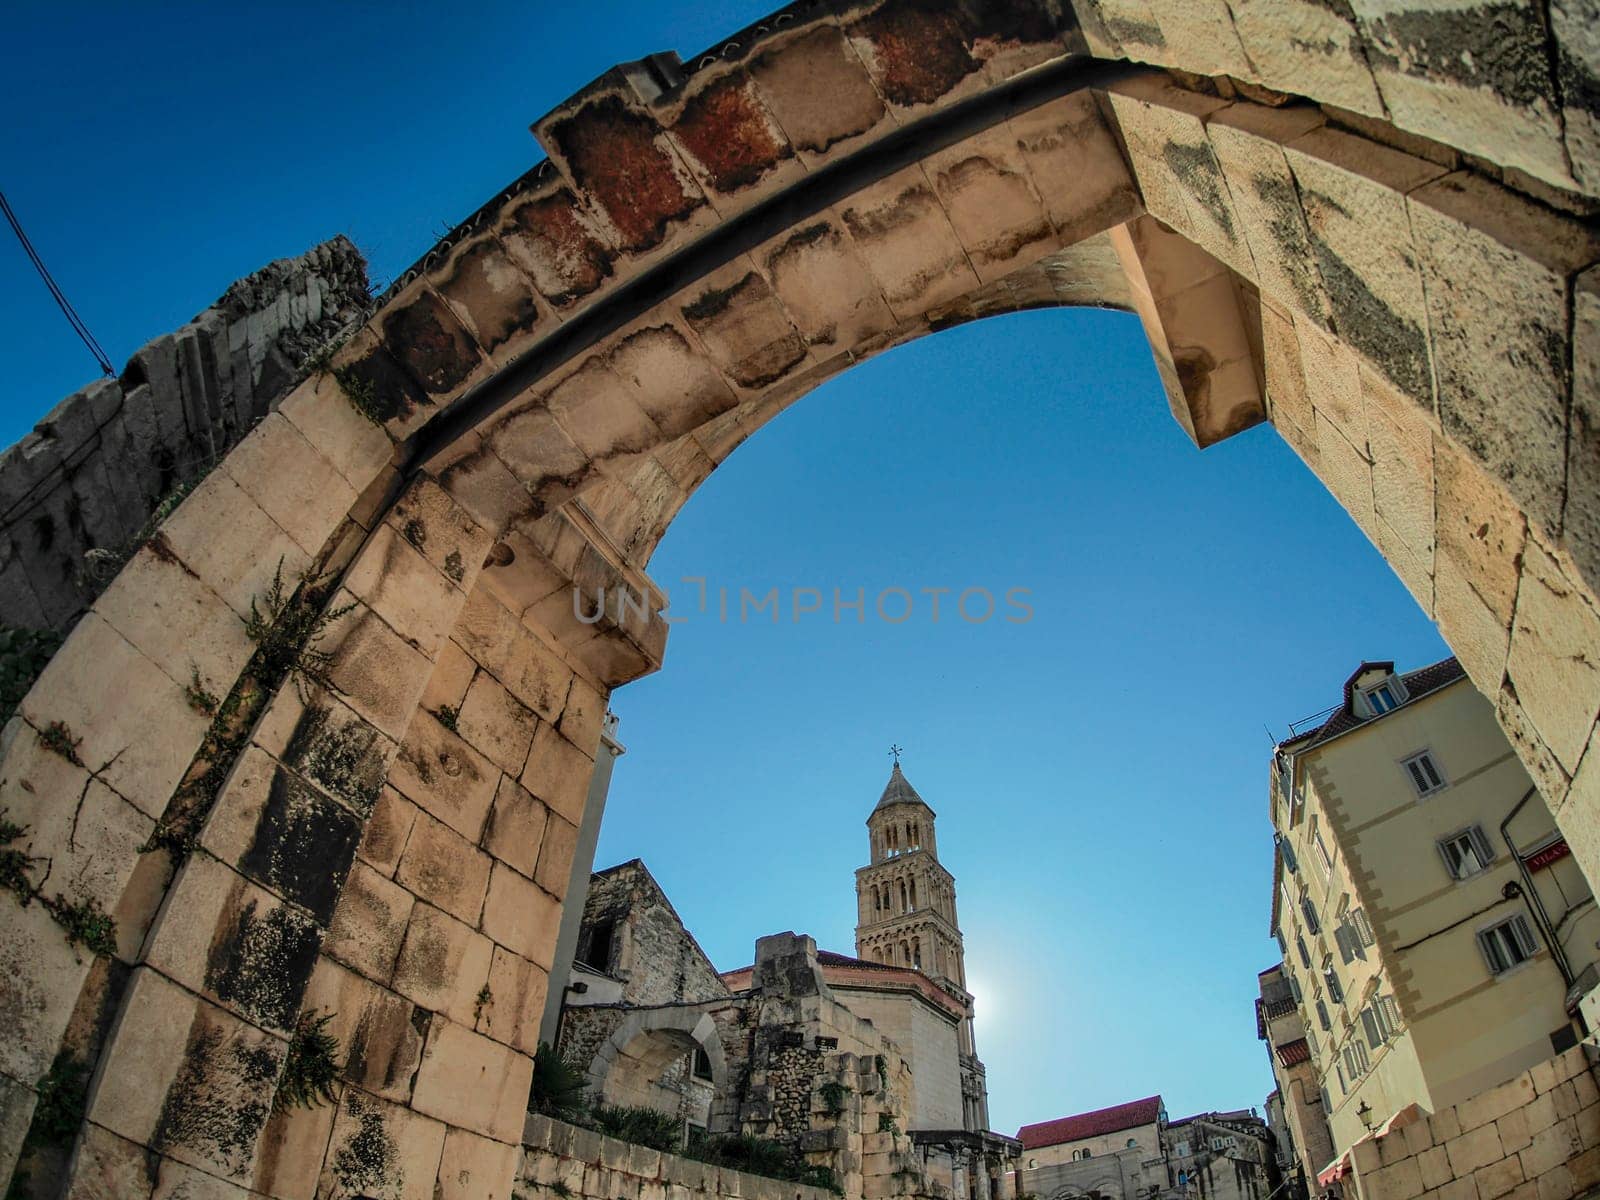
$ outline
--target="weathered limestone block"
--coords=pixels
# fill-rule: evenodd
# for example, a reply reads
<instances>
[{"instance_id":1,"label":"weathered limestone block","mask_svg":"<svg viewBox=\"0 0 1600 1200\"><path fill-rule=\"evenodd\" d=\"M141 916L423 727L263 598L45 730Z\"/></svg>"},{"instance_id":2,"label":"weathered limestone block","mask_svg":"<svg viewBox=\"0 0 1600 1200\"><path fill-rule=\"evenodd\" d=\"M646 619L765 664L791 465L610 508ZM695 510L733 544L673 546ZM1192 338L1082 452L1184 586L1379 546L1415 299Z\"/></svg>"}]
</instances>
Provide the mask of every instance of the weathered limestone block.
<instances>
[{"instance_id":1,"label":"weathered limestone block","mask_svg":"<svg viewBox=\"0 0 1600 1200\"><path fill-rule=\"evenodd\" d=\"M307 379L282 402L277 411L300 433L355 491L361 492L394 457L395 446L383 429L361 414L331 372L321 372Z\"/></svg>"},{"instance_id":2,"label":"weathered limestone block","mask_svg":"<svg viewBox=\"0 0 1600 1200\"><path fill-rule=\"evenodd\" d=\"M718 369L739 388L757 390L770 385L809 357L808 343L790 319L768 281L748 258L741 257L698 282L678 309ZM694 361L679 361L680 355L695 355L679 333L677 346L666 341L663 331L656 331L657 346L641 345L627 355L627 373L641 385L649 385L652 393L643 406L664 430L673 425L686 432L734 406L733 394L719 379L684 379L695 392L711 392L715 403L696 403L694 416L686 420L672 420L667 410L678 382L673 376L685 376ZM671 373L663 380L648 368L652 358L660 359ZM625 351L619 348L618 367L622 369Z\"/></svg>"},{"instance_id":3,"label":"weathered limestone block","mask_svg":"<svg viewBox=\"0 0 1600 1200\"><path fill-rule=\"evenodd\" d=\"M467 653L493 675L509 692L545 721L554 720L560 715L572 680L572 672L555 654L494 599L478 591L468 599L452 635Z\"/></svg>"},{"instance_id":4,"label":"weathered limestone block","mask_svg":"<svg viewBox=\"0 0 1600 1200\"><path fill-rule=\"evenodd\" d=\"M1274 426L1312 471L1317 469L1317 450L1315 440L1315 415L1302 369L1299 345L1292 318L1273 309L1270 304L1263 302L1260 307L1261 331L1261 354L1265 393L1271 420Z\"/></svg>"},{"instance_id":5,"label":"weathered limestone block","mask_svg":"<svg viewBox=\"0 0 1600 1200\"><path fill-rule=\"evenodd\" d=\"M311 558L222 470L213 471L162 524L151 545L158 550L163 546L232 609L242 621L250 615L252 600L259 606L278 574L291 587L310 564Z\"/></svg>"},{"instance_id":6,"label":"weathered limestone block","mask_svg":"<svg viewBox=\"0 0 1600 1200\"><path fill-rule=\"evenodd\" d=\"M430 673L431 660L351 593L341 588L329 605L330 611L346 610L331 623L318 646L333 655L327 676L351 708L390 738L400 740Z\"/></svg>"},{"instance_id":7,"label":"weathered limestone block","mask_svg":"<svg viewBox=\"0 0 1600 1200\"><path fill-rule=\"evenodd\" d=\"M478 672L460 706L457 718L457 729L465 739L483 752L499 767L513 776L518 775L525 763L537 721L532 712L486 672Z\"/></svg>"},{"instance_id":8,"label":"weathered limestone block","mask_svg":"<svg viewBox=\"0 0 1600 1200\"><path fill-rule=\"evenodd\" d=\"M284 1106L270 1115L259 1146L256 1167L251 1184L253 1192L289 1200L315 1200L315 1190L334 1122L339 1112L339 1090L336 1086L334 1102L311 1108Z\"/></svg>"},{"instance_id":9,"label":"weathered limestone block","mask_svg":"<svg viewBox=\"0 0 1600 1200\"><path fill-rule=\"evenodd\" d=\"M191 854L175 879L166 905L149 939L145 962L180 984L262 1027L288 1034L292 1030L301 999L321 945L323 930L302 910L284 902L200 850Z\"/></svg>"},{"instance_id":10,"label":"weathered limestone block","mask_svg":"<svg viewBox=\"0 0 1600 1200\"><path fill-rule=\"evenodd\" d=\"M1411 402L1365 369L1360 373L1367 414L1368 447L1372 460L1372 484L1379 547L1427 614L1433 615L1434 535L1435 527L1432 430Z\"/></svg>"},{"instance_id":11,"label":"weathered limestone block","mask_svg":"<svg viewBox=\"0 0 1600 1200\"><path fill-rule=\"evenodd\" d=\"M1137 185L1092 95L1080 92L1009 118L1006 127L1062 246L1071 245L1132 219L1143 211Z\"/></svg>"},{"instance_id":12,"label":"weathered limestone block","mask_svg":"<svg viewBox=\"0 0 1600 1200\"><path fill-rule=\"evenodd\" d=\"M781 334L777 348L740 344L727 324L722 325L720 348L733 357L741 349L749 352L731 360L725 367L714 348L707 363L705 350L679 325L646 318L622 331L608 360L611 371L622 381L658 435L646 449L653 449L661 440L681 436L738 404L734 391L716 368L721 366L740 387L760 387L775 380L802 358L797 338ZM713 316L728 314L733 306L745 307L763 302L768 291L764 280L746 272L747 285L728 298L728 307L719 308L721 298L705 292L683 311L705 314L707 320L694 331L704 346L706 334L714 329Z\"/></svg>"},{"instance_id":13,"label":"weathered limestone block","mask_svg":"<svg viewBox=\"0 0 1600 1200\"><path fill-rule=\"evenodd\" d=\"M1325 123L1321 110L1307 105L1277 109L1237 103L1213 113L1205 127L1212 149L1227 181L1236 216L1262 292L1277 303L1304 314L1325 330L1331 328L1330 304L1318 274L1296 185L1281 147Z\"/></svg>"},{"instance_id":14,"label":"weathered limestone block","mask_svg":"<svg viewBox=\"0 0 1600 1200\"><path fill-rule=\"evenodd\" d=\"M754 252L787 316L810 345L833 348L853 346L893 328L895 319L848 231L836 218L821 214L816 221L764 244Z\"/></svg>"},{"instance_id":15,"label":"weathered limestone block","mask_svg":"<svg viewBox=\"0 0 1600 1200\"><path fill-rule=\"evenodd\" d=\"M354 501L356 490L281 413L269 414L218 466L309 555L315 557Z\"/></svg>"},{"instance_id":16,"label":"weathered limestone block","mask_svg":"<svg viewBox=\"0 0 1600 1200\"><path fill-rule=\"evenodd\" d=\"M354 1087L346 1087L341 1099L318 1185L318 1195L371 1197L375 1200L433 1200L446 1126L404 1106L390 1103Z\"/></svg>"},{"instance_id":17,"label":"weathered limestone block","mask_svg":"<svg viewBox=\"0 0 1600 1200\"><path fill-rule=\"evenodd\" d=\"M750 72L766 105L789 138L802 165L811 170L832 158L846 155L894 124L883 100L854 51L836 25L820 23L788 37L776 38L750 63Z\"/></svg>"},{"instance_id":18,"label":"weathered limestone block","mask_svg":"<svg viewBox=\"0 0 1600 1200\"><path fill-rule=\"evenodd\" d=\"M1227 179L1218 162L1206 131L1206 123L1228 106L1226 101L1181 89L1159 76L1142 76L1110 86L1105 93L1122 132L1148 211L1245 278L1255 279L1255 271Z\"/></svg>"},{"instance_id":19,"label":"weathered limestone block","mask_svg":"<svg viewBox=\"0 0 1600 1200\"><path fill-rule=\"evenodd\" d=\"M593 762L583 751L569 742L552 726L542 724L536 733L527 764L521 777L521 784L547 805L552 810L574 825L581 824L583 809Z\"/></svg>"},{"instance_id":20,"label":"weathered limestone block","mask_svg":"<svg viewBox=\"0 0 1600 1200\"><path fill-rule=\"evenodd\" d=\"M1556 93L1549 71L1548 34L1536 4L1506 3L1489 21L1476 11L1424 0L1355 0L1353 7L1362 31L1373 73L1391 120L1403 128L1523 170L1550 183L1570 185Z\"/></svg>"},{"instance_id":21,"label":"weathered limestone block","mask_svg":"<svg viewBox=\"0 0 1600 1200\"><path fill-rule=\"evenodd\" d=\"M8 1033L0 1042L0 1075L29 1087L46 1072L57 1050L89 970L90 956L80 947L70 946L64 931L39 903L22 908L7 896L4 929L0 933L0 1016Z\"/></svg>"},{"instance_id":22,"label":"weathered limestone block","mask_svg":"<svg viewBox=\"0 0 1600 1200\"><path fill-rule=\"evenodd\" d=\"M565 897L570 877L570 871L575 852L578 833L578 828L561 817L551 814L539 850L539 858L534 878L541 888L559 900Z\"/></svg>"},{"instance_id":23,"label":"weathered limestone block","mask_svg":"<svg viewBox=\"0 0 1600 1200\"><path fill-rule=\"evenodd\" d=\"M1283 92L1307 96L1375 118L1385 115L1357 28L1346 9L1336 9L1304 0L1229 0L1233 27L1260 83Z\"/></svg>"},{"instance_id":24,"label":"weathered limestone block","mask_svg":"<svg viewBox=\"0 0 1600 1200\"><path fill-rule=\"evenodd\" d=\"M923 168L916 164L858 191L839 207L840 216L896 318L904 321L957 297L980 282Z\"/></svg>"},{"instance_id":25,"label":"weathered limestone block","mask_svg":"<svg viewBox=\"0 0 1600 1200\"><path fill-rule=\"evenodd\" d=\"M551 815L545 805L509 776L502 776L499 782L483 837L483 846L498 859L510 865L526 876L533 877L540 859L541 847Z\"/></svg>"},{"instance_id":26,"label":"weathered limestone block","mask_svg":"<svg viewBox=\"0 0 1600 1200\"><path fill-rule=\"evenodd\" d=\"M182 774L188 768L210 722L189 704L181 687L95 613L88 614L78 624L24 700L21 711L26 720L38 730L60 721L76 740L78 757L109 786L151 818L159 818ZM106 697L140 697L138 705L119 705L113 713L105 710Z\"/></svg>"},{"instance_id":27,"label":"weathered limestone block","mask_svg":"<svg viewBox=\"0 0 1600 1200\"><path fill-rule=\"evenodd\" d=\"M1591 268L1578 277L1573 286L1573 334L1572 395L1567 454L1567 480L1566 503L1562 518L1561 546L1573 559L1592 593L1600 588L1600 268Z\"/></svg>"},{"instance_id":28,"label":"weathered limestone block","mask_svg":"<svg viewBox=\"0 0 1600 1200\"><path fill-rule=\"evenodd\" d=\"M488 374L493 369L479 345L441 297L423 281L417 279L391 298L374 322L390 355L435 404L443 403Z\"/></svg>"},{"instance_id":29,"label":"weathered limestone block","mask_svg":"<svg viewBox=\"0 0 1600 1200\"><path fill-rule=\"evenodd\" d=\"M1265 416L1262 391L1235 281L1223 264L1149 217L1143 217L1112 233L1112 239L1134 290L1135 304L1152 347L1174 416L1201 449L1259 422Z\"/></svg>"},{"instance_id":30,"label":"weathered limestone block","mask_svg":"<svg viewBox=\"0 0 1600 1200\"><path fill-rule=\"evenodd\" d=\"M926 159L925 168L936 194L981 281L988 283L1060 247L1061 243L1032 180L1016 134L1006 125L969 138Z\"/></svg>"},{"instance_id":31,"label":"weathered limestone block","mask_svg":"<svg viewBox=\"0 0 1600 1200\"><path fill-rule=\"evenodd\" d=\"M1600 619L1580 587L1565 576L1556 560L1532 538L1526 549L1511 638L1508 671L1525 711L1567 773L1575 772L1600 709L1600 662L1595 661L1594 647L1600 646Z\"/></svg>"},{"instance_id":32,"label":"weathered limestone block","mask_svg":"<svg viewBox=\"0 0 1600 1200\"><path fill-rule=\"evenodd\" d=\"M1600 256L1600 242L1573 222L1556 217L1477 177L1457 172L1414 191L1407 200L1423 271L1438 387L1439 416L1446 431L1503 481L1531 519L1550 535L1559 528L1566 461L1568 279Z\"/></svg>"},{"instance_id":33,"label":"weathered limestone block","mask_svg":"<svg viewBox=\"0 0 1600 1200\"><path fill-rule=\"evenodd\" d=\"M448 826L423 811L418 813L396 872L395 880L419 897L455 916L470 925L475 925L482 910L492 860Z\"/></svg>"},{"instance_id":34,"label":"weathered limestone block","mask_svg":"<svg viewBox=\"0 0 1600 1200\"><path fill-rule=\"evenodd\" d=\"M419 809L392 787L386 785L381 790L365 828L357 853L359 858L387 877L392 877Z\"/></svg>"},{"instance_id":35,"label":"weathered limestone block","mask_svg":"<svg viewBox=\"0 0 1600 1200\"><path fill-rule=\"evenodd\" d=\"M477 1031L530 1055L537 1050L541 1021L549 983L548 971L498 946L494 950L489 978L490 1000L478 1016Z\"/></svg>"},{"instance_id":36,"label":"weathered limestone block","mask_svg":"<svg viewBox=\"0 0 1600 1200\"><path fill-rule=\"evenodd\" d=\"M1510 628L1526 538L1526 519L1496 479L1490 477L1449 441L1441 437L1435 439L1434 465L1436 486L1437 542L1439 559L1450 559L1457 574L1466 580L1504 629Z\"/></svg>"},{"instance_id":37,"label":"weathered limestone block","mask_svg":"<svg viewBox=\"0 0 1600 1200\"><path fill-rule=\"evenodd\" d=\"M89 1120L130 1141L241 1185L250 1179L286 1043L189 994L146 966L134 970L117 1030L88 1102Z\"/></svg>"},{"instance_id":38,"label":"weathered limestone block","mask_svg":"<svg viewBox=\"0 0 1600 1200\"><path fill-rule=\"evenodd\" d=\"M1321 127L1308 132L1284 148L1296 180L1317 267L1331 305L1334 331L1403 392L1432 407L1433 389L1426 307L1404 195L1444 173L1444 168L1339 131Z\"/></svg>"},{"instance_id":39,"label":"weathered limestone block","mask_svg":"<svg viewBox=\"0 0 1600 1200\"><path fill-rule=\"evenodd\" d=\"M503 366L548 332L546 325L554 321L530 279L493 235L469 239L454 247L443 264L427 276L434 290L495 366Z\"/></svg>"},{"instance_id":40,"label":"weathered limestone block","mask_svg":"<svg viewBox=\"0 0 1600 1200\"><path fill-rule=\"evenodd\" d=\"M391 977L414 904L412 893L359 861L351 870L332 918L324 945L325 954L373 979L386 981Z\"/></svg>"},{"instance_id":41,"label":"weathered limestone block","mask_svg":"<svg viewBox=\"0 0 1600 1200\"><path fill-rule=\"evenodd\" d=\"M411 1001L347 969L325 956L319 961L306 991L304 1012L327 1018L326 1032L337 1038L342 1056L339 1065L344 1078L377 1096L403 1103L409 1098L413 1078L419 1062L428 1018Z\"/></svg>"},{"instance_id":42,"label":"weathered limestone block","mask_svg":"<svg viewBox=\"0 0 1600 1200\"><path fill-rule=\"evenodd\" d=\"M518 955L548 970L553 961L556 937L560 920L560 904L557 899L501 863L495 863L491 875L482 915L482 932Z\"/></svg>"},{"instance_id":43,"label":"weathered limestone block","mask_svg":"<svg viewBox=\"0 0 1600 1200\"><path fill-rule=\"evenodd\" d=\"M452 1128L447 1131L439 1168L437 1200L508 1200L520 1152L518 1146L484 1138L461 1129Z\"/></svg>"},{"instance_id":44,"label":"weathered limestone block","mask_svg":"<svg viewBox=\"0 0 1600 1200\"><path fill-rule=\"evenodd\" d=\"M532 1075L532 1060L453 1022L436 1018L431 1024L411 1103L415 1110L498 1141L514 1142L521 1133Z\"/></svg>"},{"instance_id":45,"label":"weathered limestone block","mask_svg":"<svg viewBox=\"0 0 1600 1200\"><path fill-rule=\"evenodd\" d=\"M449 730L435 715L419 708L411 723L390 776L390 784L435 819L445 823L470 842L478 841L497 785L498 770L459 735Z\"/></svg>"},{"instance_id":46,"label":"weathered limestone block","mask_svg":"<svg viewBox=\"0 0 1600 1200\"><path fill-rule=\"evenodd\" d=\"M423 1008L449 1015L451 1019L471 1025L479 992L487 980L493 955L493 943L473 928L422 902L414 906L393 976L393 988Z\"/></svg>"},{"instance_id":47,"label":"weathered limestone block","mask_svg":"<svg viewBox=\"0 0 1600 1200\"><path fill-rule=\"evenodd\" d=\"M1295 326L1306 389L1312 404L1318 414L1332 424L1364 458L1369 454L1367 419L1361 379L1361 364L1355 353L1339 339L1329 336L1308 318L1297 318Z\"/></svg>"}]
</instances>

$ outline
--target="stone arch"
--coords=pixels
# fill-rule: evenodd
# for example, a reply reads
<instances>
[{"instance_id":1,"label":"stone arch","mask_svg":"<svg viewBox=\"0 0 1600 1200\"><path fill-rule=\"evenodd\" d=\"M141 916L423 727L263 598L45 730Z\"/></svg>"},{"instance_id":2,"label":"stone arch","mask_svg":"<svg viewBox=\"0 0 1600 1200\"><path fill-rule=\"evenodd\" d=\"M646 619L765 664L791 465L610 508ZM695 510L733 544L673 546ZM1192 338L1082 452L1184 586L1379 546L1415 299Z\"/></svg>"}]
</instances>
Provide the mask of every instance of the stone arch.
<instances>
[{"instance_id":1,"label":"stone arch","mask_svg":"<svg viewBox=\"0 0 1600 1200\"><path fill-rule=\"evenodd\" d=\"M71 1171L136 1196L149 1162L277 1195L306 1190L358 1136L412 1180L468 1160L495 1180L517 1139L570 860L610 690L661 666L666 630L646 566L675 512L741 441L824 380L871 355L969 319L1032 308L1091 303L1131 311L1143 322L1173 415L1201 448L1270 420L1391 563L1489 698L1590 877L1600 876L1600 755L1588 753L1600 704L1600 488L1596 485L1600 293L1594 237L1577 218L1600 194L1593 116L1561 105L1555 79L1516 84L1417 66L1386 26L1318 10L1320 45L1258 5L1153 3L1149 23L1108 20L1096 0L963 6L886 0L844 13L803 3L686 65L667 55L616 68L535 124L550 156L461 225L393 286L368 324L235 448L120 573L74 630L5 731L0 800L76 905L99 904L118 924L115 955L80 955L42 904L5 908L0 983L12 1036L0 1050L0 1168L8 1173L43 1075L72 1023L98 1068ZM301 1013L329 1013L344 1050L338 1105L266 1117L263 1107ZM244 623L281 565L303 608L330 614L309 658L251 640ZM1583 63L1582 40L1555 17L1554 41L1517 61ZM593 623L573 615L572 591L606 597ZM215 715L188 703L190 685L225 699Z\"/></svg>"},{"instance_id":2,"label":"stone arch","mask_svg":"<svg viewBox=\"0 0 1600 1200\"><path fill-rule=\"evenodd\" d=\"M726 1056L715 1022L710 1015L694 1010L661 1009L630 1012L623 1022L599 1048L586 1071L593 1094L599 1097L608 1097L607 1085L619 1068L630 1059L641 1062L647 1070L663 1068L667 1061L663 1054L681 1053L693 1047L705 1052L711 1068L713 1090L720 1096L727 1095L728 1071Z\"/></svg>"}]
</instances>

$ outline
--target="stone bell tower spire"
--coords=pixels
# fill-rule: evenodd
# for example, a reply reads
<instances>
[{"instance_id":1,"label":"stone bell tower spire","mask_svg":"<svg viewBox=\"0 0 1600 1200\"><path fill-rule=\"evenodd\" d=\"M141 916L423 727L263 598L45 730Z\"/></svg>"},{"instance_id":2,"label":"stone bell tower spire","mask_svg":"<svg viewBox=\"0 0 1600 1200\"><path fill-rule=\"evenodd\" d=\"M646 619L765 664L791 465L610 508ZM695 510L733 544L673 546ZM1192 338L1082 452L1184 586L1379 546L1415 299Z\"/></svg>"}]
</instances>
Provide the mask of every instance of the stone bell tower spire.
<instances>
[{"instance_id":1,"label":"stone bell tower spire","mask_svg":"<svg viewBox=\"0 0 1600 1200\"><path fill-rule=\"evenodd\" d=\"M897 760L879 801L868 818L871 864L856 872L858 900L857 956L865 960L916 968L933 978L965 988L962 936L957 923L954 879L938 860L934 813L905 777Z\"/></svg>"},{"instance_id":2,"label":"stone bell tower spire","mask_svg":"<svg viewBox=\"0 0 1600 1200\"><path fill-rule=\"evenodd\" d=\"M898 746L890 751L896 758L887 783L868 820L870 864L855 871L858 906L856 953L859 959L919 970L961 1003L966 1012L958 1033L965 1129L984 1130L988 1121L985 1069L976 1056L973 1034L973 998L966 988L963 941L957 915L954 877L938 860L935 813L901 772Z\"/></svg>"}]
</instances>

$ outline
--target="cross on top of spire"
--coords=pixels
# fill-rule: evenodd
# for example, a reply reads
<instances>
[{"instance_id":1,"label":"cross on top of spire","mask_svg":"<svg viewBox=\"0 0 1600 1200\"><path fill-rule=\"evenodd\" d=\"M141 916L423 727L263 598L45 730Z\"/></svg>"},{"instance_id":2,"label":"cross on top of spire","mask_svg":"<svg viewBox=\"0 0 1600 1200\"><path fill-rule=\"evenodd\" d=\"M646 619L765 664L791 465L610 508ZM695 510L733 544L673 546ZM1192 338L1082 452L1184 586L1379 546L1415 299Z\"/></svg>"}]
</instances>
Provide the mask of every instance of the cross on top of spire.
<instances>
[{"instance_id":1,"label":"cross on top of spire","mask_svg":"<svg viewBox=\"0 0 1600 1200\"><path fill-rule=\"evenodd\" d=\"M891 744L889 751L893 758L895 766L898 766L903 748L896 744Z\"/></svg>"}]
</instances>

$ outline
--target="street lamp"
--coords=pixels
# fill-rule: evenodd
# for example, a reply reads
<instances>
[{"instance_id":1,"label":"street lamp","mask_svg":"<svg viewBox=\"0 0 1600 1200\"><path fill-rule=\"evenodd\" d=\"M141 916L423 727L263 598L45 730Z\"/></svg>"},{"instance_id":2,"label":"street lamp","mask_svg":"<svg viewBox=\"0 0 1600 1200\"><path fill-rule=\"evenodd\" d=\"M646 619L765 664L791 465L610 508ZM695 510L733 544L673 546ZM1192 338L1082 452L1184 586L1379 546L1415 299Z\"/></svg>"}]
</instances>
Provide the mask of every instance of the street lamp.
<instances>
[{"instance_id":1,"label":"street lamp","mask_svg":"<svg viewBox=\"0 0 1600 1200\"><path fill-rule=\"evenodd\" d=\"M1356 1115L1369 1133L1373 1128L1371 1107L1364 1098L1362 1102L1356 1111Z\"/></svg>"}]
</instances>

